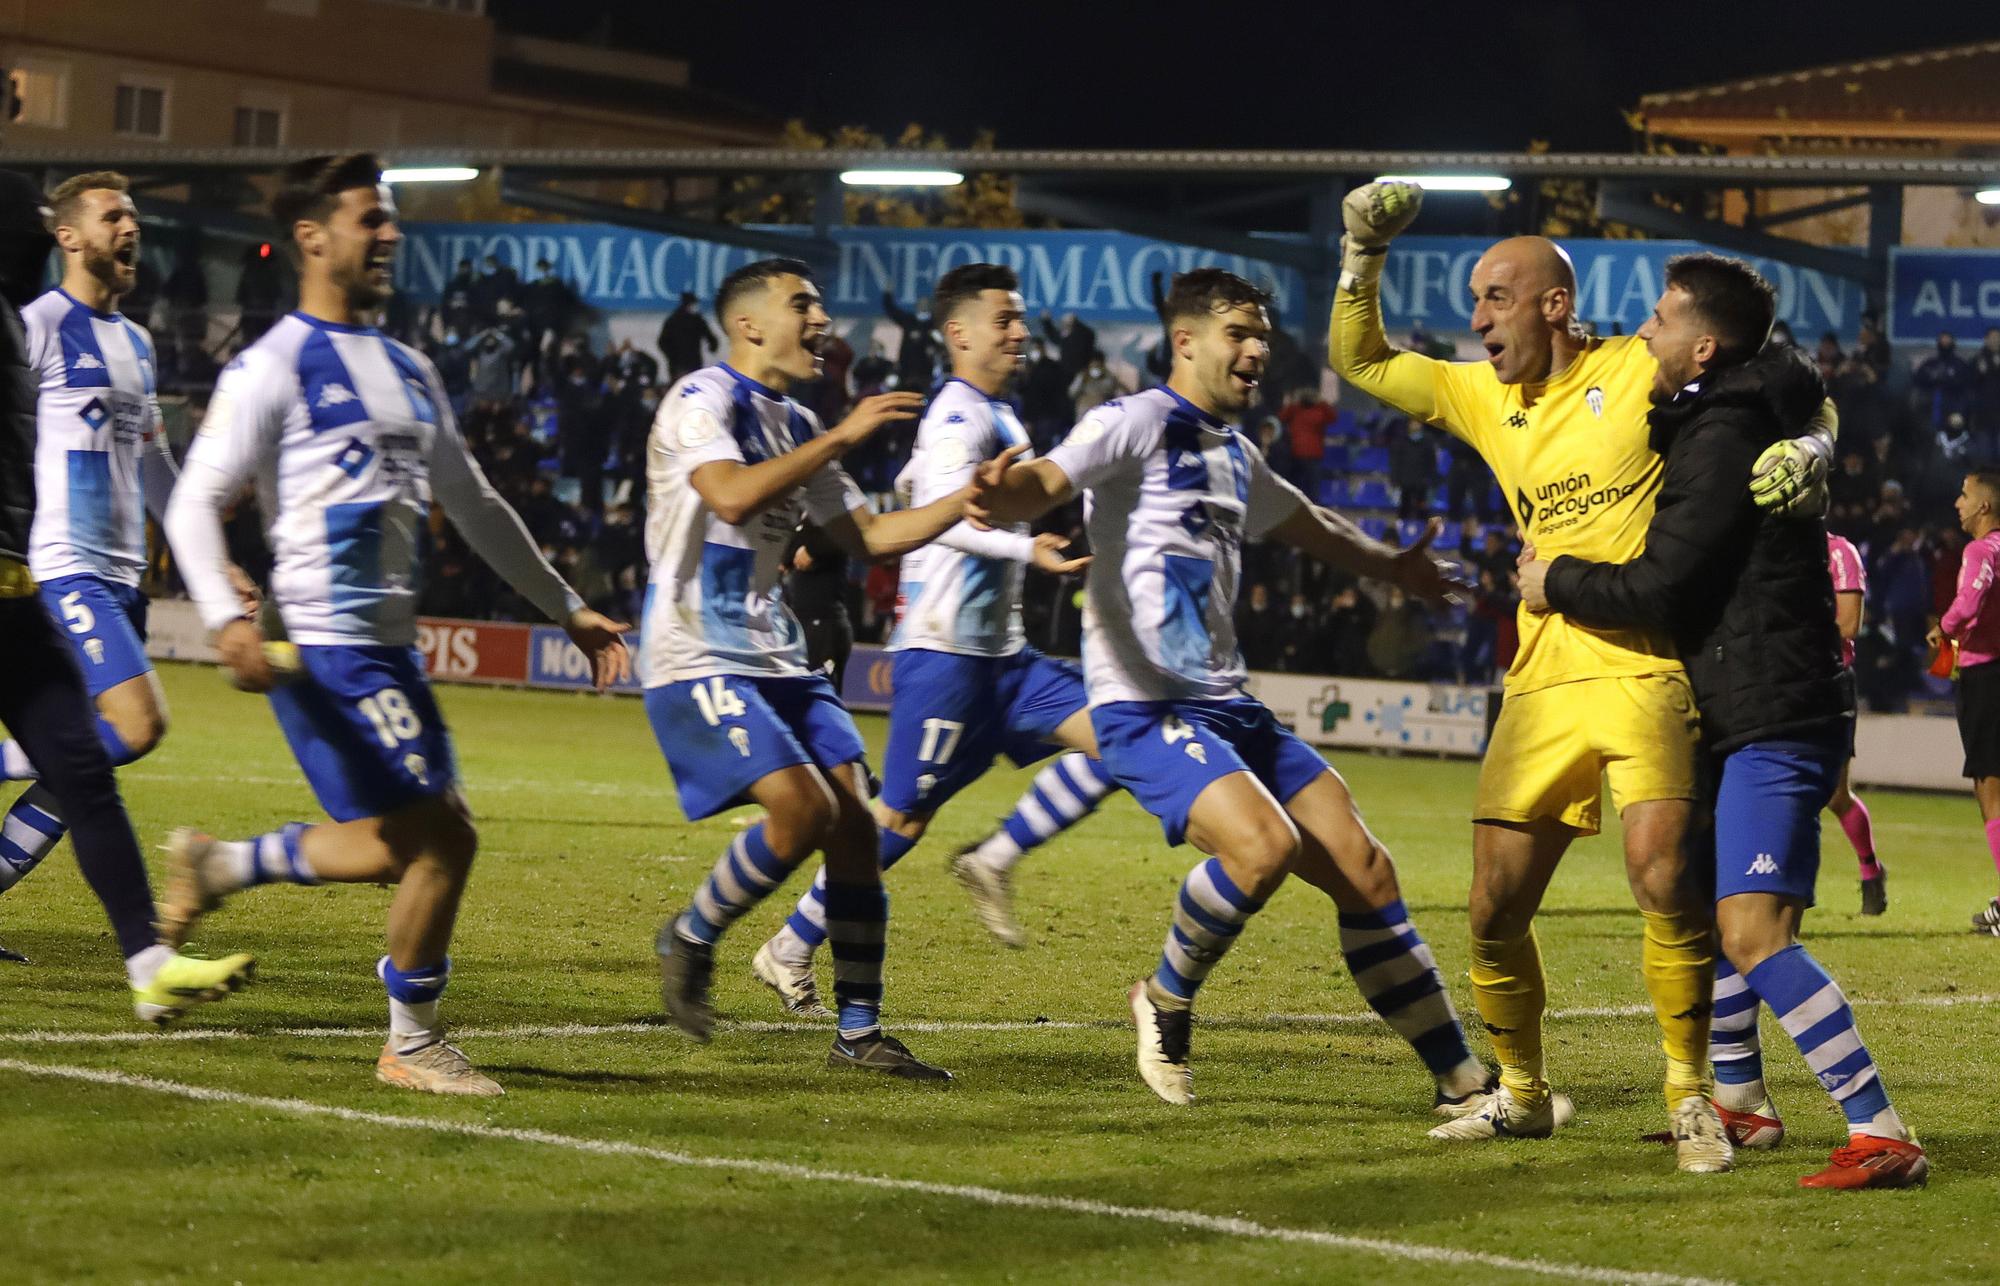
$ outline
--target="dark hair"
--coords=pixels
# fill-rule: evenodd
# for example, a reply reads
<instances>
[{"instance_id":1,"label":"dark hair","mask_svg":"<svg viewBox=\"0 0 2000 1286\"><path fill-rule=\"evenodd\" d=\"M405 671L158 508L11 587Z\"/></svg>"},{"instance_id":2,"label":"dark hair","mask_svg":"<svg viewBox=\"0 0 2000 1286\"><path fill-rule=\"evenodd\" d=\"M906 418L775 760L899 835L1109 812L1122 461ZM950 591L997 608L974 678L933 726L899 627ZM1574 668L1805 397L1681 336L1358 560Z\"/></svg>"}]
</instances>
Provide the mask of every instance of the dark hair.
<instances>
[{"instance_id":1,"label":"dark hair","mask_svg":"<svg viewBox=\"0 0 2000 1286\"><path fill-rule=\"evenodd\" d=\"M1269 293L1237 275L1218 268L1199 268L1173 277L1164 302L1163 314L1168 328L1199 316L1224 312L1248 305L1269 309L1272 301Z\"/></svg>"},{"instance_id":2,"label":"dark hair","mask_svg":"<svg viewBox=\"0 0 2000 1286\"><path fill-rule=\"evenodd\" d=\"M1968 478L1986 489L1996 500L2000 500L2000 464L1982 462L1969 469L1967 473Z\"/></svg>"},{"instance_id":3,"label":"dark hair","mask_svg":"<svg viewBox=\"0 0 2000 1286\"><path fill-rule=\"evenodd\" d=\"M381 182L382 166L374 153L360 152L313 157L293 163L280 170L278 187L269 209L281 232L288 238L294 225L300 220L323 221L337 205L340 193L355 188L376 186Z\"/></svg>"},{"instance_id":4,"label":"dark hair","mask_svg":"<svg viewBox=\"0 0 2000 1286\"><path fill-rule=\"evenodd\" d=\"M715 304L717 319L727 326L729 308L740 297L764 289L772 279L786 275L794 275L807 280L812 279L812 269L804 261L788 258L769 258L751 262L727 275L718 286Z\"/></svg>"},{"instance_id":5,"label":"dark hair","mask_svg":"<svg viewBox=\"0 0 2000 1286\"><path fill-rule=\"evenodd\" d=\"M52 231L57 227L71 224L81 213L83 194L91 190L108 190L128 194L131 184L125 175L114 171L104 170L75 175L55 187L48 195L47 202L50 212L47 227Z\"/></svg>"},{"instance_id":6,"label":"dark hair","mask_svg":"<svg viewBox=\"0 0 2000 1286\"><path fill-rule=\"evenodd\" d=\"M949 270L938 279L933 293L933 317L940 322L947 320L961 307L973 301L984 291L993 290L1012 292L1019 290L1019 278L1015 271L1007 266L988 263L970 263Z\"/></svg>"},{"instance_id":7,"label":"dark hair","mask_svg":"<svg viewBox=\"0 0 2000 1286\"><path fill-rule=\"evenodd\" d=\"M1705 252L1674 256L1665 266L1665 285L1688 293L1695 313L1711 328L1718 345L1717 366L1747 359L1763 347L1773 328L1776 308L1774 289L1764 277L1745 261Z\"/></svg>"}]
</instances>

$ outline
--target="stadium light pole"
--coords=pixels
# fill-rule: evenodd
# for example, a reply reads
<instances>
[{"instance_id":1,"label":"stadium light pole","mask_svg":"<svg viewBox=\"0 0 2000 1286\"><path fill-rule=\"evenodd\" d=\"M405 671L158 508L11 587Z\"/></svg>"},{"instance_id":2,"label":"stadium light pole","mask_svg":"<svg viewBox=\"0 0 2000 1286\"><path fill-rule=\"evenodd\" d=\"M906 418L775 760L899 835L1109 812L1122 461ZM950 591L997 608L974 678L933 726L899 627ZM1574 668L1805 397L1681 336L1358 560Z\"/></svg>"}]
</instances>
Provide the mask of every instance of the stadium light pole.
<instances>
[{"instance_id":1,"label":"stadium light pole","mask_svg":"<svg viewBox=\"0 0 2000 1286\"><path fill-rule=\"evenodd\" d=\"M944 187L960 185L964 180L963 174L956 171L937 169L855 169L841 172L840 177L841 184L857 187Z\"/></svg>"},{"instance_id":2,"label":"stadium light pole","mask_svg":"<svg viewBox=\"0 0 2000 1286\"><path fill-rule=\"evenodd\" d=\"M1511 188L1511 178L1494 175L1447 175L1391 174L1378 176L1377 182L1401 182L1415 184L1430 192L1492 192L1505 191Z\"/></svg>"},{"instance_id":3,"label":"stadium light pole","mask_svg":"<svg viewBox=\"0 0 2000 1286\"><path fill-rule=\"evenodd\" d=\"M470 181L477 178L480 172L477 168L461 166L432 166L428 167L395 167L385 168L382 174L383 181L393 184Z\"/></svg>"}]
</instances>

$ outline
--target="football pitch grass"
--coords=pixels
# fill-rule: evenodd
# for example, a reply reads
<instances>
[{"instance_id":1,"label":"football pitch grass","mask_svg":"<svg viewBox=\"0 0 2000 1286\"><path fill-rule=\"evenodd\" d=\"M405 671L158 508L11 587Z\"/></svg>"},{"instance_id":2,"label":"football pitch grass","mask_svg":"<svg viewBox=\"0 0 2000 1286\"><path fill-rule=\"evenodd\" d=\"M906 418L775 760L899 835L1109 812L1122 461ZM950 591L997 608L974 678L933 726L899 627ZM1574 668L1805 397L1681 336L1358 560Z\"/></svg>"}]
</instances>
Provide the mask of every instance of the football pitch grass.
<instances>
[{"instance_id":1,"label":"football pitch grass","mask_svg":"<svg viewBox=\"0 0 2000 1286\"><path fill-rule=\"evenodd\" d=\"M444 1003L458 1043L508 1090L503 1100L449 1100L394 1091L372 1080L386 1009L374 974L388 892L370 887L252 889L203 924L195 948L255 952L259 985L156 1036L134 1024L110 934L65 848L0 902L0 936L35 963L0 967L0 1135L9 1187L4 1279L17 1281L1070 1280L1189 1282L1284 1275L1310 1281L1989 1281L2000 1274L1999 943L1965 931L1993 876L1970 799L1879 792L1868 796L1890 878L1887 916L1860 919L1851 852L1831 825L1810 944L1849 991L1891 1092L1933 1157L1927 1190L1846 1194L1798 1190L1845 1130L1768 1013L1767 1066L1790 1133L1779 1152L1742 1154L1732 1175L1676 1175L1670 1149L1639 1138L1664 1126L1657 1036L1638 977L1640 933L1612 833L1573 849L1538 921L1550 982L1551 1079L1577 1099L1578 1120L1553 1141L1452 1146L1429 1141L1431 1083L1404 1045L1365 1010L1341 962L1331 905L1303 884L1285 886L1204 989L1192 1047L1198 1103L1179 1110L1156 1101L1136 1077L1125 988L1154 965L1174 890L1196 854L1165 849L1155 823L1124 795L1018 868L1027 950L1006 951L978 929L943 860L1010 807L1028 774L996 771L946 809L924 844L893 872L887 1025L959 1079L944 1091L825 1068L830 1030L789 1020L747 967L790 906L807 871L736 927L717 952L715 1042L698 1047L661 1025L652 934L688 898L741 819L686 823L636 701L453 687L440 690L483 837ZM162 748L120 776L148 849L179 823L239 837L318 814L263 702L231 692L214 670L163 667L175 723ZM1400 866L1406 896L1466 1015L1464 902L1474 765L1344 754L1335 760ZM885 722L864 716L861 728L878 752Z\"/></svg>"}]
</instances>

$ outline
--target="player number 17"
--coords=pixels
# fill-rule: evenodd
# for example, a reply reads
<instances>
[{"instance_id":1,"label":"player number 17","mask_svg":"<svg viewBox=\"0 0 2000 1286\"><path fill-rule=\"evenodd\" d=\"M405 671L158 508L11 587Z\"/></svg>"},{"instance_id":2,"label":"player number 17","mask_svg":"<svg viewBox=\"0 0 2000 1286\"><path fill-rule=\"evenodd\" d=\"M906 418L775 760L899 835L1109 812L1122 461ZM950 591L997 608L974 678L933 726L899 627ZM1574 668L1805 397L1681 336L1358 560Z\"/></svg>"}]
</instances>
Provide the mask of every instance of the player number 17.
<instances>
[{"instance_id":1,"label":"player number 17","mask_svg":"<svg viewBox=\"0 0 2000 1286\"><path fill-rule=\"evenodd\" d=\"M964 723L932 718L924 721L922 739L919 750L919 759L928 762L944 763L952 757L963 731Z\"/></svg>"}]
</instances>

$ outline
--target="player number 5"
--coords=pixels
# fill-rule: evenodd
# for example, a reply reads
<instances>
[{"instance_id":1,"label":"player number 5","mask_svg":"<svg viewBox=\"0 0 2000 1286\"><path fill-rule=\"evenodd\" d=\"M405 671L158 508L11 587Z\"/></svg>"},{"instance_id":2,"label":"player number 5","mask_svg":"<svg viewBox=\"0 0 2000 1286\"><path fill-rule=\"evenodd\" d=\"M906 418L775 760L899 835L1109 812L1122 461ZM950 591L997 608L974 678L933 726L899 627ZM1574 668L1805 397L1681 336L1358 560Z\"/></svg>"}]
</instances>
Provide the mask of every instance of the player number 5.
<instances>
[{"instance_id":1,"label":"player number 5","mask_svg":"<svg viewBox=\"0 0 2000 1286\"><path fill-rule=\"evenodd\" d=\"M370 697L362 699L357 705L373 726L377 736L385 748L395 748L399 743L415 739L422 731L421 721L404 694L399 689L387 688Z\"/></svg>"},{"instance_id":2,"label":"player number 5","mask_svg":"<svg viewBox=\"0 0 2000 1286\"><path fill-rule=\"evenodd\" d=\"M719 726L722 719L740 717L747 711L740 697L728 687L722 676L714 676L704 682L697 679L690 691L705 721L711 726Z\"/></svg>"},{"instance_id":3,"label":"player number 5","mask_svg":"<svg viewBox=\"0 0 2000 1286\"><path fill-rule=\"evenodd\" d=\"M963 723L933 718L924 720L919 756L922 761L941 763L947 761L952 757L964 728Z\"/></svg>"},{"instance_id":4,"label":"player number 5","mask_svg":"<svg viewBox=\"0 0 2000 1286\"><path fill-rule=\"evenodd\" d=\"M73 591L60 599L60 606L68 628L72 633L80 635L89 633L94 629L95 621L94 614L89 606L82 601L81 591Z\"/></svg>"}]
</instances>

